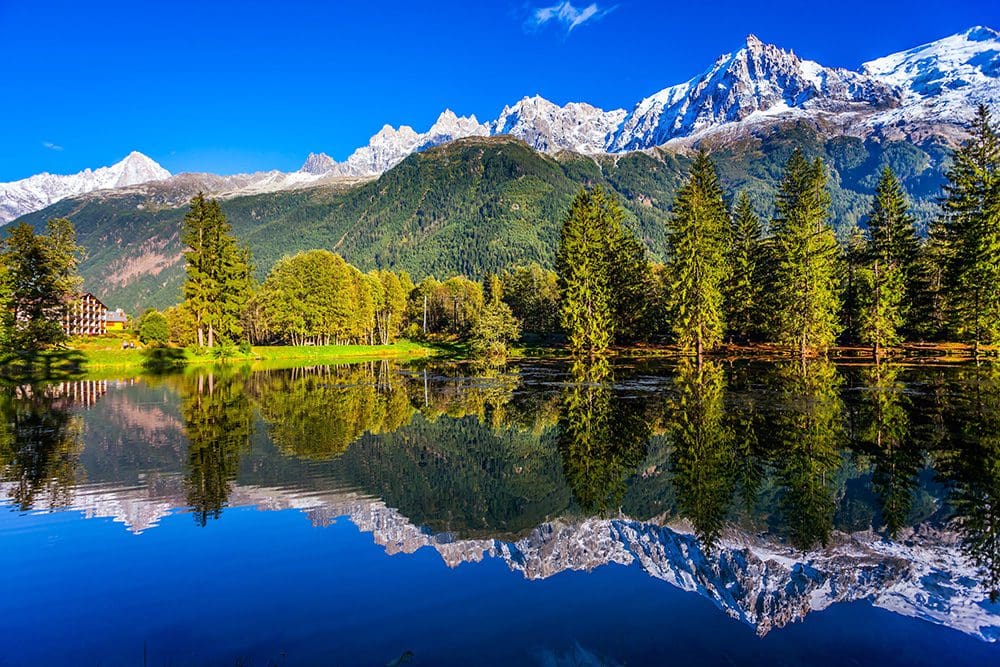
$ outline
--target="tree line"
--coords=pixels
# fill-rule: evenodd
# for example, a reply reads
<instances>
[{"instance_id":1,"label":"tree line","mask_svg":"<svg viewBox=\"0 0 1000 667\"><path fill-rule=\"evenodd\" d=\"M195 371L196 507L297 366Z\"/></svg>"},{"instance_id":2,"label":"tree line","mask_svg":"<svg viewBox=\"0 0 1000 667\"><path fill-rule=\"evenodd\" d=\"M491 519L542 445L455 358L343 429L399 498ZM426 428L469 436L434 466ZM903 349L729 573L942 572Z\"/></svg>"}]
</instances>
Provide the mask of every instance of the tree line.
<instances>
[{"instance_id":1,"label":"tree line","mask_svg":"<svg viewBox=\"0 0 1000 667\"><path fill-rule=\"evenodd\" d=\"M979 347L1000 343L1000 140L988 108L981 106L970 128L970 138L957 149L942 192L940 216L932 223L927 239L922 239L908 210L907 196L890 166L882 170L864 228L858 227L845 244L839 243L831 223L828 171L821 159L809 160L798 148L790 155L775 197L775 215L767 226L759 219L747 194L740 192L729 206L710 156L700 151L675 199L667 229L668 255L665 266L652 266L623 222L621 207L598 188L578 194L564 222L558 255L560 319L572 351L586 355L600 354L613 344L665 335L683 349L700 355L725 343L777 343L803 354L822 353L837 343L869 345L876 354L907 341L956 341Z\"/></svg>"}]
</instances>

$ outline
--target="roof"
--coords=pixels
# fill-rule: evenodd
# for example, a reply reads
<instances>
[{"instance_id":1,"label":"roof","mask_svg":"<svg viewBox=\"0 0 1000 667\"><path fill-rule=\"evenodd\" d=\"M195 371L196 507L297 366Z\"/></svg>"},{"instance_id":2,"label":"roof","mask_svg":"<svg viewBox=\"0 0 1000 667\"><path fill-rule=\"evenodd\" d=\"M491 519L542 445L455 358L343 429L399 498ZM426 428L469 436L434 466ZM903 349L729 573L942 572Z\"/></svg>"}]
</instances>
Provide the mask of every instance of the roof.
<instances>
[{"instance_id":1,"label":"roof","mask_svg":"<svg viewBox=\"0 0 1000 667\"><path fill-rule=\"evenodd\" d=\"M82 293L77 297L81 300L87 299L88 297L96 302L106 309L107 307L103 302L90 292L85 292L87 293Z\"/></svg>"}]
</instances>

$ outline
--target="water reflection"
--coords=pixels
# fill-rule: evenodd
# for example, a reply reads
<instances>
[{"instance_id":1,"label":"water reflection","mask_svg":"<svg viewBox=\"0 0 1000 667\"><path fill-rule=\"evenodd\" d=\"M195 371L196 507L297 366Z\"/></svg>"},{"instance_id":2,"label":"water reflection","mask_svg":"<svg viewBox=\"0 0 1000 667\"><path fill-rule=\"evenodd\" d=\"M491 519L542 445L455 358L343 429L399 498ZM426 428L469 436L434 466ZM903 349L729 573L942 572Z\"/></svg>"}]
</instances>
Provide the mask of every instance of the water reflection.
<instances>
[{"instance_id":1,"label":"water reflection","mask_svg":"<svg viewBox=\"0 0 1000 667\"><path fill-rule=\"evenodd\" d=\"M650 575L707 596L728 614L766 632L837 601L859 599L991 639L1000 633L1000 615L980 602L1000 588L1000 372L992 366L910 367L886 364L840 367L826 360L762 363L682 360L676 363L531 363L481 374L459 365L403 369L384 362L281 370L224 369L163 376L125 384L21 385L0 391L2 488L16 510L82 509L89 516L112 516L139 533L170 512L188 512L206 529L233 504L269 509L298 508L320 526L344 514L393 553L433 547L450 565L495 556L531 578L607 564L638 562Z\"/></svg>"},{"instance_id":2,"label":"water reflection","mask_svg":"<svg viewBox=\"0 0 1000 667\"><path fill-rule=\"evenodd\" d=\"M415 411L408 394L405 381L398 373L390 372L388 364L383 362L355 366L298 368L285 371L265 371L254 375L251 391L267 426L269 435L282 454L319 460L333 458L342 454L365 433L392 433L409 422Z\"/></svg>"},{"instance_id":3,"label":"water reflection","mask_svg":"<svg viewBox=\"0 0 1000 667\"><path fill-rule=\"evenodd\" d=\"M627 479L632 476L644 456L650 430L642 412L642 405L634 399L613 396L611 365L604 359L577 360L572 366L570 380L563 392L559 417L559 446L566 479L578 504L587 513L603 513L620 506L625 494Z\"/></svg>"},{"instance_id":4,"label":"water reflection","mask_svg":"<svg viewBox=\"0 0 1000 667\"><path fill-rule=\"evenodd\" d=\"M204 526L210 518L218 518L226 504L239 467L240 455L248 450L253 427L253 407L246 393L247 371L224 370L191 376L181 376L179 391L182 397L180 411L188 441L186 485L187 503L192 509L196 522Z\"/></svg>"},{"instance_id":5,"label":"water reflection","mask_svg":"<svg viewBox=\"0 0 1000 667\"><path fill-rule=\"evenodd\" d=\"M100 383L67 382L45 386L20 385L12 387L0 394L0 472L11 501L18 509L27 510L39 503L54 507L67 505L72 494L72 487L77 477L77 464L82 445L80 436L83 429L83 421L69 410L69 406L76 401L90 403L103 389Z\"/></svg>"}]
</instances>

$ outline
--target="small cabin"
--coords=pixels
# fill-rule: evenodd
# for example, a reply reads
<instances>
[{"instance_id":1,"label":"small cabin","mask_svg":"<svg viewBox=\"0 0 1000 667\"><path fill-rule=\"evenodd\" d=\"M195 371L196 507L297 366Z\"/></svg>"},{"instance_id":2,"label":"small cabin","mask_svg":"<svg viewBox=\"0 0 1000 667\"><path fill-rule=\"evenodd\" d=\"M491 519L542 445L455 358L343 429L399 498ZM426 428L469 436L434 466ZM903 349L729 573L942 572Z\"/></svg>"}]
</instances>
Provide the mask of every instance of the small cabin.
<instances>
[{"instance_id":1,"label":"small cabin","mask_svg":"<svg viewBox=\"0 0 1000 667\"><path fill-rule=\"evenodd\" d=\"M128 318L125 312L120 308L107 311L105 318L107 332L120 332L125 330L128 322Z\"/></svg>"}]
</instances>

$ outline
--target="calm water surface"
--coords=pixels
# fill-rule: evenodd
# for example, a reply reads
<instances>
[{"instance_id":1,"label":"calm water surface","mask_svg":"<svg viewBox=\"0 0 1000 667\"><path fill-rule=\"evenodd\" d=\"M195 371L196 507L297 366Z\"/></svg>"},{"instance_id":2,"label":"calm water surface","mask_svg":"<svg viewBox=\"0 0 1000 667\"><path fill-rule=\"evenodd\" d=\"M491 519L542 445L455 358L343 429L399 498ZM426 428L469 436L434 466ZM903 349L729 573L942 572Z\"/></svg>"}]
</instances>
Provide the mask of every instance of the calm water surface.
<instances>
[{"instance_id":1,"label":"calm water surface","mask_svg":"<svg viewBox=\"0 0 1000 667\"><path fill-rule=\"evenodd\" d=\"M485 374L461 365L403 367L382 363L260 371L236 368L104 381L81 380L0 388L0 665L626 665L647 664L888 665L1000 665L1000 544L1000 366L844 365L813 363L626 363L583 365L536 361Z\"/></svg>"}]
</instances>

